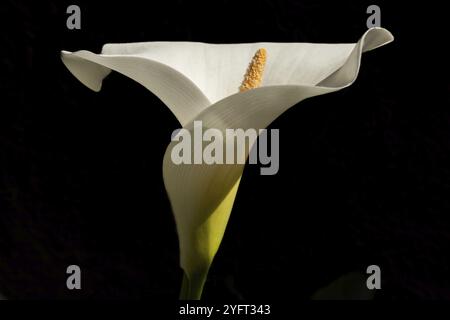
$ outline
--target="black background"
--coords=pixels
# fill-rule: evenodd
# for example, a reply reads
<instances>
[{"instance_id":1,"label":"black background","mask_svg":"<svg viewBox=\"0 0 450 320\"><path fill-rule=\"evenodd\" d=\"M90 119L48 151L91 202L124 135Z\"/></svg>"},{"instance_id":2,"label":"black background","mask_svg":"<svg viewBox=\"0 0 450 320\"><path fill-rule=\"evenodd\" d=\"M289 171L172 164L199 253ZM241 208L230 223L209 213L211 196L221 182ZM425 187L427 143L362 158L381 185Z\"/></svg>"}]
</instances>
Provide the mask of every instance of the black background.
<instances>
[{"instance_id":1,"label":"black background","mask_svg":"<svg viewBox=\"0 0 450 320\"><path fill-rule=\"evenodd\" d=\"M107 78L100 93L90 91L71 75L60 61L59 50L88 50L99 53L103 43L145 41L197 41L219 43L267 41L282 42L356 42L365 31L369 1L226 1L203 3L188 1L128 1L117 4L86 1L73 2L81 7L81 30L66 29L68 1L4 1L0 6L0 292L9 298L177 298L181 281L176 230L161 175L162 159L172 131L180 126L166 107L151 92L115 72ZM450 299L450 201L450 119L444 21L444 8L430 3L377 3L382 10L382 25L395 35L394 43L364 55L359 77L354 85L339 92L306 100L277 119L270 127L280 129L280 172L274 176L260 176L258 166L247 166L221 248L213 264L204 294L206 300L261 299L268 301L285 297L307 299L319 288L349 271L364 273L367 265L378 264L382 271L382 287L375 299ZM66 266L77 263L82 269L82 291L69 291L66 287Z\"/></svg>"}]
</instances>

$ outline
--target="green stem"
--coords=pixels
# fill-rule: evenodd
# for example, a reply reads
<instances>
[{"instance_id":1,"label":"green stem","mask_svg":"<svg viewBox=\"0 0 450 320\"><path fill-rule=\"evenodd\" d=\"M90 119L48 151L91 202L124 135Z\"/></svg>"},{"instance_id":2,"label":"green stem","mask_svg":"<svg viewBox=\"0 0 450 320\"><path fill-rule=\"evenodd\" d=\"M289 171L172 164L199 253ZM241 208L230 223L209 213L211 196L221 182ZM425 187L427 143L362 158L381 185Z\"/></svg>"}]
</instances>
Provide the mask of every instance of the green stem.
<instances>
[{"instance_id":1,"label":"green stem","mask_svg":"<svg viewBox=\"0 0 450 320\"><path fill-rule=\"evenodd\" d=\"M200 300L205 282L207 277L207 270L206 272L202 272L195 274L190 277L184 271L181 289L179 299L182 300Z\"/></svg>"}]
</instances>

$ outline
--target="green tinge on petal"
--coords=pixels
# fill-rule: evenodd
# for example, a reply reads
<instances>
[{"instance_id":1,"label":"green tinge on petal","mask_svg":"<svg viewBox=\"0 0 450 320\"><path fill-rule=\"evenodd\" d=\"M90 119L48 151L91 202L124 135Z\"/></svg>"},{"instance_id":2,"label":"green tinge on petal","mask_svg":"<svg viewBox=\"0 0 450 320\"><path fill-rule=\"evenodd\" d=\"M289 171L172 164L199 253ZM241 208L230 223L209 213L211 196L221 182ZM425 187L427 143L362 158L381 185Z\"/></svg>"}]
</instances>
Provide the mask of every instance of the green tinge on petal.
<instances>
[{"instance_id":1,"label":"green tinge on petal","mask_svg":"<svg viewBox=\"0 0 450 320\"><path fill-rule=\"evenodd\" d=\"M180 245L188 251L181 252L189 255L181 262L184 272L183 281L180 295L180 299L187 300L195 300L200 299L210 266L218 250L224 234L232 209L239 185L241 177L240 176L228 193L214 210L209 214L207 219L201 224L188 230L188 236L180 238ZM180 235L185 234L185 232L181 232Z\"/></svg>"}]
</instances>

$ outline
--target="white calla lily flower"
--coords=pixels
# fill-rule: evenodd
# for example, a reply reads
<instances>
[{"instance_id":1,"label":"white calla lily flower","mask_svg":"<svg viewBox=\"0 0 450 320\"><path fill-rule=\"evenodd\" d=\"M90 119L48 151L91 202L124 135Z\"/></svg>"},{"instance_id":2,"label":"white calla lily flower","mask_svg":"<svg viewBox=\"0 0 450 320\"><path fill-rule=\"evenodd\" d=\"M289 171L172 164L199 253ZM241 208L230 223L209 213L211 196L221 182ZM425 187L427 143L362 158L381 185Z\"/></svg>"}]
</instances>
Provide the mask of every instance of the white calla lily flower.
<instances>
[{"instance_id":1,"label":"white calla lily flower","mask_svg":"<svg viewBox=\"0 0 450 320\"><path fill-rule=\"evenodd\" d=\"M93 91L99 91L103 80L112 70L120 73L138 82L159 97L173 113L184 128L193 131L194 121L202 121L203 127L219 129L223 132L228 128L263 129L289 108L307 98L339 90L352 84L358 74L362 53L379 47L392 41L394 36L384 28L371 28L355 43L341 44L283 43L215 44L184 42L152 42L121 44L105 44L100 55L88 51L62 52L62 60L72 74ZM222 240L245 164L174 164L171 158L171 151L176 143L172 141L167 148L163 162L163 173L165 185L176 221L180 250L180 263L184 273L181 298L194 299L200 298L209 268ZM267 56L261 87L239 93L243 76L254 54L261 48L266 48Z\"/></svg>"}]
</instances>

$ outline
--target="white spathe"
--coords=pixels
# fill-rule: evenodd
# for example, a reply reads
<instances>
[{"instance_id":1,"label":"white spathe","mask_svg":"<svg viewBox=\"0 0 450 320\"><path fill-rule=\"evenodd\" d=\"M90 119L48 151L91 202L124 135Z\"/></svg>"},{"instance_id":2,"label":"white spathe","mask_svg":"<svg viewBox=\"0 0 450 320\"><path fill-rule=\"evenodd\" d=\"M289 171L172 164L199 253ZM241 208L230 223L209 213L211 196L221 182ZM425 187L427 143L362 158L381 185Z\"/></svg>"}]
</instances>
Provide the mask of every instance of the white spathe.
<instances>
[{"instance_id":1,"label":"white spathe","mask_svg":"<svg viewBox=\"0 0 450 320\"><path fill-rule=\"evenodd\" d=\"M99 91L104 78L113 70L123 74L140 83L160 98L170 109L185 129L193 130L193 121L202 121L204 128L215 128L223 131L228 128L263 129L290 107L307 98L339 90L351 84L357 77L362 53L379 47L392 41L394 36L384 28L371 28L356 43L344 44L280 43L214 44L183 42L153 42L122 44L106 44L100 55L88 51L62 52L62 60L69 70L84 84L93 90ZM173 142L167 148L163 163L164 181L176 220L180 247L180 262L185 274L182 297L199 298L210 265L217 251L223 236L242 174L244 165L175 165L170 158ZM267 49L267 62L261 87L242 93L238 91L247 67L254 54L260 48Z\"/></svg>"}]
</instances>

